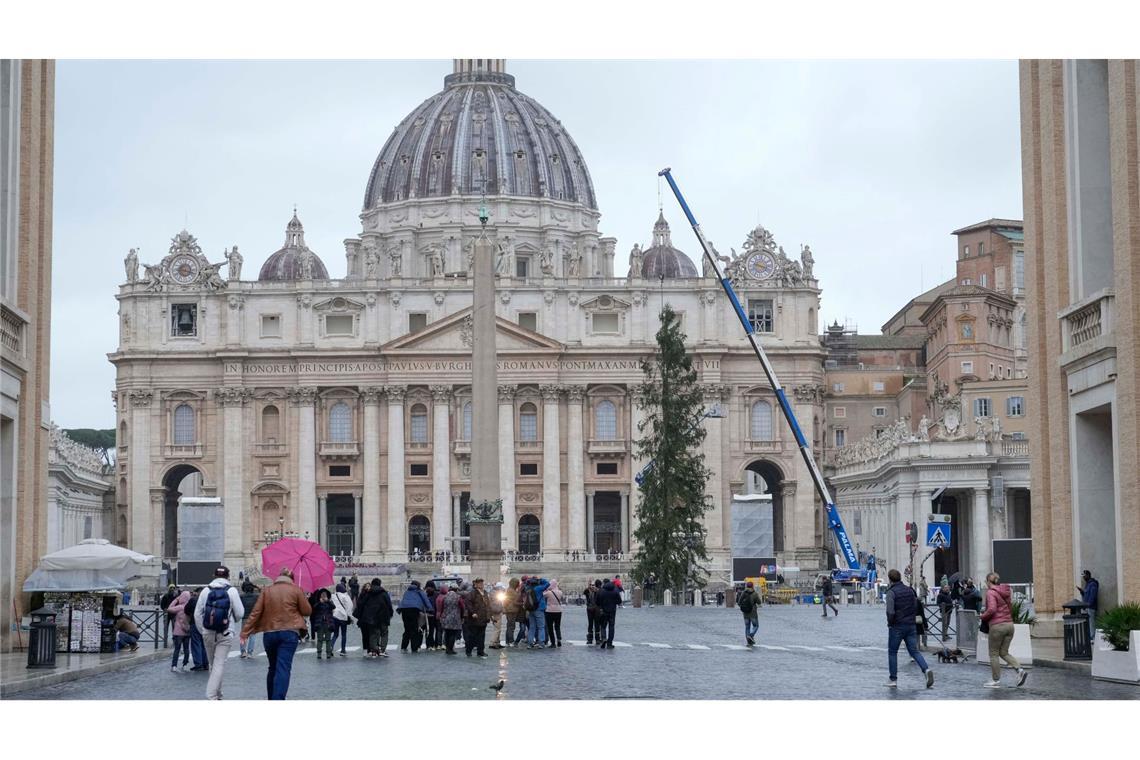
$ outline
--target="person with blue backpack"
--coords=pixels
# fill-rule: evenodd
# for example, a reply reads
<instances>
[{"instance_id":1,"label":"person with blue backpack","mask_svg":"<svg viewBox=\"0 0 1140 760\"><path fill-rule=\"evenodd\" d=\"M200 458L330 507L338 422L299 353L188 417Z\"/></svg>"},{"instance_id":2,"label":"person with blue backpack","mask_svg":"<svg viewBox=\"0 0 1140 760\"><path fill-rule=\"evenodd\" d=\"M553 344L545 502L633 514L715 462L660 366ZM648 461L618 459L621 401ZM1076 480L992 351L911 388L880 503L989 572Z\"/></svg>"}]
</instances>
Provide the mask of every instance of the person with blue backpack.
<instances>
[{"instance_id":1,"label":"person with blue backpack","mask_svg":"<svg viewBox=\"0 0 1140 760\"><path fill-rule=\"evenodd\" d=\"M202 635L207 655L211 663L206 695L209 700L222 700L222 680L226 661L236 637L234 633L245 612L238 590L229 583L229 568L220 565L215 571L215 579L201 591L194 610L195 626Z\"/></svg>"},{"instance_id":2,"label":"person with blue backpack","mask_svg":"<svg viewBox=\"0 0 1140 760\"><path fill-rule=\"evenodd\" d=\"M550 587L550 583L545 579L539 578L530 578L528 582L528 588L524 596L524 605L528 618L528 649L545 648L547 636L545 620L546 604L544 593Z\"/></svg>"}]
</instances>

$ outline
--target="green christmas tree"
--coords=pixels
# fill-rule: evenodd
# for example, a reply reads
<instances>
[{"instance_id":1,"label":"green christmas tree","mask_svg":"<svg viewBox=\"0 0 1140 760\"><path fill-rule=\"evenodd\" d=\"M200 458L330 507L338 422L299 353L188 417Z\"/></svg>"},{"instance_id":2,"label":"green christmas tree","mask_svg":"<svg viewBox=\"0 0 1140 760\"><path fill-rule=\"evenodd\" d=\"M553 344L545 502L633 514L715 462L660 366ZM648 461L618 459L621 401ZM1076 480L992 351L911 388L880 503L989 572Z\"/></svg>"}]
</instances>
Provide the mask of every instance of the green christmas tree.
<instances>
[{"instance_id":1,"label":"green christmas tree","mask_svg":"<svg viewBox=\"0 0 1140 760\"><path fill-rule=\"evenodd\" d=\"M639 546L635 559L634 577L643 580L654 573L661 588L683 589L691 584L701 588L707 580L706 564L708 560L702 517L711 505L705 487L711 473L705 465L700 446L706 434L701 422L704 410L702 393L691 358L685 350L679 315L667 304L660 313L661 326L656 336L658 346L654 356L641 362L646 381L639 387L637 403L646 413L638 431L643 435L636 442L638 456L652 463L643 477L637 509L638 527L635 533Z\"/></svg>"}]
</instances>

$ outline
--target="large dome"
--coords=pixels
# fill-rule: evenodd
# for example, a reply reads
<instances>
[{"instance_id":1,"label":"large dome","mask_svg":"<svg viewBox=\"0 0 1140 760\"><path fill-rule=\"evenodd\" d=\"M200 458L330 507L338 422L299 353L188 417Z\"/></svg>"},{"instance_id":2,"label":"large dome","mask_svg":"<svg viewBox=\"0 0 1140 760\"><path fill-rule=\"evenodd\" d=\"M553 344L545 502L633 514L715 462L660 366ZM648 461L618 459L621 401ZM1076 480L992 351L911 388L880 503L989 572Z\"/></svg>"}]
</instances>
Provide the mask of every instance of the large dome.
<instances>
[{"instance_id":1,"label":"large dome","mask_svg":"<svg viewBox=\"0 0 1140 760\"><path fill-rule=\"evenodd\" d=\"M445 89L422 103L397 126L374 163L364 198L364 211L381 204L413 199L479 194L485 191L488 195L526 196L581 203L592 210L598 208L584 157L559 121L539 103L514 88L514 77L507 74L502 59L456 59L453 73L445 78Z\"/></svg>"},{"instance_id":2,"label":"large dome","mask_svg":"<svg viewBox=\"0 0 1140 760\"><path fill-rule=\"evenodd\" d=\"M286 239L284 247L271 255L262 266L259 273L258 281L287 281L309 279L329 279L325 266L318 256L305 245L303 226L294 209L294 214L286 229ZM309 259L309 271L305 272L304 260Z\"/></svg>"},{"instance_id":3,"label":"large dome","mask_svg":"<svg viewBox=\"0 0 1140 760\"><path fill-rule=\"evenodd\" d=\"M648 279L659 279L694 278L698 276L696 267L686 254L672 246L669 225L660 212L659 217L654 226L652 246L643 252L643 276Z\"/></svg>"}]
</instances>

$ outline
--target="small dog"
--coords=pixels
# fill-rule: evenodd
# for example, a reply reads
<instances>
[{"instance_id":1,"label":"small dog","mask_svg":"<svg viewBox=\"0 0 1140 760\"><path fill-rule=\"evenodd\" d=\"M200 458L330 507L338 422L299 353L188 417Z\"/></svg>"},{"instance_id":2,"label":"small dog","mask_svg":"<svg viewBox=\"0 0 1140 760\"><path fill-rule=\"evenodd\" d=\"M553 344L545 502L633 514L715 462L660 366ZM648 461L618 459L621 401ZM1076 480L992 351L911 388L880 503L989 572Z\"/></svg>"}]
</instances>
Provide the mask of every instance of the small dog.
<instances>
[{"instance_id":1,"label":"small dog","mask_svg":"<svg viewBox=\"0 0 1140 760\"><path fill-rule=\"evenodd\" d=\"M968 661L968 656L960 648L950 649L945 647L937 653L938 659L940 663L953 663L957 664L959 661L964 662Z\"/></svg>"}]
</instances>

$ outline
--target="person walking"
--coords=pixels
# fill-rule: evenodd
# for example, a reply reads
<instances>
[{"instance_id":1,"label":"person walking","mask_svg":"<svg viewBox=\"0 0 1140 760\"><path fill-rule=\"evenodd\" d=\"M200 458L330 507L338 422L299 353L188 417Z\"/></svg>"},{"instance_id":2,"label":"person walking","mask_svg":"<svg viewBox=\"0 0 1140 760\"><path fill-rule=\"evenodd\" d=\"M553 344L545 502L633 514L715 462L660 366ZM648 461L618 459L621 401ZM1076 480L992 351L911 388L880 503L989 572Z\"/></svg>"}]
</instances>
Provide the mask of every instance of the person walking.
<instances>
[{"instance_id":1,"label":"person walking","mask_svg":"<svg viewBox=\"0 0 1140 760\"><path fill-rule=\"evenodd\" d=\"M374 578L371 583L366 585L366 594L362 593L363 602L361 606L360 617L367 622L370 637L364 645L369 655L373 657L388 657L386 651L388 640L390 622L394 614L391 598L387 590L383 588L380 578Z\"/></svg>"},{"instance_id":2,"label":"person walking","mask_svg":"<svg viewBox=\"0 0 1140 760\"><path fill-rule=\"evenodd\" d=\"M500 581L494 584L489 599L493 641L487 648L494 649L502 649L503 617L506 599L505 587Z\"/></svg>"},{"instance_id":3,"label":"person walking","mask_svg":"<svg viewBox=\"0 0 1140 760\"><path fill-rule=\"evenodd\" d=\"M992 571L986 577L987 589L985 597L985 607L980 618L983 624L988 626L988 648L992 679L983 685L987 688L1000 688L1001 669L999 658L1004 660L1016 670L1017 679L1016 686L1020 687L1026 682L1028 674L1021 666L1018 660L1008 652L1015 634L1011 604L1011 591L1009 585L1000 583L1000 576Z\"/></svg>"},{"instance_id":4,"label":"person walking","mask_svg":"<svg viewBox=\"0 0 1140 760\"><path fill-rule=\"evenodd\" d=\"M480 658L486 658L484 647L486 630L490 617L490 600L484 588L484 579L476 577L464 600L464 637L465 653L469 658L474 650Z\"/></svg>"},{"instance_id":5,"label":"person walking","mask_svg":"<svg viewBox=\"0 0 1140 760\"><path fill-rule=\"evenodd\" d=\"M510 578L506 589L504 603L504 614L506 618L506 634L504 644L509 647L517 647L520 641L525 638L526 624L526 614L523 608L520 591L520 582L518 578ZM518 628L518 637L515 636L516 624Z\"/></svg>"},{"instance_id":6,"label":"person walking","mask_svg":"<svg viewBox=\"0 0 1140 760\"><path fill-rule=\"evenodd\" d=\"M192 596L189 590L184 590L177 598L168 603L167 608L168 615L172 618L174 649L171 662L171 672L184 672L186 671L190 655L190 647L189 643L190 633L189 629L193 622L184 611ZM178 667L178 657L181 650L182 657L181 671Z\"/></svg>"},{"instance_id":7,"label":"person walking","mask_svg":"<svg viewBox=\"0 0 1140 760\"><path fill-rule=\"evenodd\" d=\"M366 658L373 656L369 648L371 637L371 626L368 619L364 617L364 606L370 590L370 585L365 585L362 591L358 588L356 595L349 594L354 597L354 602L353 615L357 620L357 624L361 631L361 635L363 655Z\"/></svg>"},{"instance_id":8,"label":"person walking","mask_svg":"<svg viewBox=\"0 0 1140 760\"><path fill-rule=\"evenodd\" d=\"M354 602L356 601L359 595L360 585L356 573L354 572L349 580L348 585L350 595Z\"/></svg>"},{"instance_id":9,"label":"person walking","mask_svg":"<svg viewBox=\"0 0 1140 760\"><path fill-rule=\"evenodd\" d=\"M166 613L163 617L164 623L164 642L170 630L174 623L175 614L170 612L169 608L172 602L181 595L175 584L169 584L166 593L159 599L159 605L163 612Z\"/></svg>"},{"instance_id":10,"label":"person walking","mask_svg":"<svg viewBox=\"0 0 1140 760\"><path fill-rule=\"evenodd\" d=\"M833 590L833 583L830 575L823 575L821 578L821 591L823 612L822 617L827 618L827 610L829 606L834 612L836 618L838 614L838 610L834 603Z\"/></svg>"},{"instance_id":11,"label":"person walking","mask_svg":"<svg viewBox=\"0 0 1140 760\"><path fill-rule=\"evenodd\" d=\"M961 592L961 602L964 609L971 610L976 613L980 613L982 604L982 596L972 579L967 579Z\"/></svg>"},{"instance_id":12,"label":"person walking","mask_svg":"<svg viewBox=\"0 0 1140 760\"><path fill-rule=\"evenodd\" d=\"M397 608L403 623L403 633L400 646L402 653L410 650L413 654L418 652L422 642L422 628L431 604L428 596L420 587L419 581L413 580L403 595Z\"/></svg>"},{"instance_id":13,"label":"person walking","mask_svg":"<svg viewBox=\"0 0 1140 760\"><path fill-rule=\"evenodd\" d=\"M215 571L215 578L200 594L195 608L194 617L195 624L202 636L207 655L212 664L207 684L206 697L211 700L223 699L222 684L225 664L235 638L234 633L246 613L237 590L229 583L229 567L219 566Z\"/></svg>"},{"instance_id":14,"label":"person walking","mask_svg":"<svg viewBox=\"0 0 1140 760\"><path fill-rule=\"evenodd\" d=\"M184 610L191 622L189 626L190 634L190 651L193 664L190 671L204 671L209 669L209 662L201 632L193 622L195 610L198 602L199 595L203 589L199 587L191 593L191 598Z\"/></svg>"},{"instance_id":15,"label":"person walking","mask_svg":"<svg viewBox=\"0 0 1140 760\"><path fill-rule=\"evenodd\" d=\"M936 599L936 603L938 607L940 615L941 631L941 641L945 642L948 641L948 629L949 619L954 607L951 587L945 576Z\"/></svg>"},{"instance_id":16,"label":"person walking","mask_svg":"<svg viewBox=\"0 0 1140 760\"><path fill-rule=\"evenodd\" d=\"M563 609L564 595L558 586L557 579L552 579L548 588L543 592L545 604L544 618L549 648L562 647L561 621Z\"/></svg>"},{"instance_id":17,"label":"person walking","mask_svg":"<svg viewBox=\"0 0 1140 760\"><path fill-rule=\"evenodd\" d=\"M590 645L594 644L596 640L600 643L600 626L599 628L600 614L597 605L597 595L600 590L602 585L600 580L595 580L587 585L583 593L585 600L588 627L586 644Z\"/></svg>"},{"instance_id":18,"label":"person walking","mask_svg":"<svg viewBox=\"0 0 1140 760\"><path fill-rule=\"evenodd\" d=\"M616 619L616 611L622 600L621 594L616 588L612 581L607 581L597 596L597 602L601 616L598 633L599 643L599 648L606 648L613 649L613 641Z\"/></svg>"},{"instance_id":19,"label":"person walking","mask_svg":"<svg viewBox=\"0 0 1140 760\"><path fill-rule=\"evenodd\" d=\"M934 681L934 674L927 664L918 646L915 622L919 603L915 591L901 582L901 573L896 569L891 568L888 573L889 587L886 593L886 613L888 628L888 657L889 679L886 685L891 688L897 688L897 669L898 651L900 644L905 642L909 655L914 659L924 673L926 681L926 688L932 688Z\"/></svg>"},{"instance_id":20,"label":"person walking","mask_svg":"<svg viewBox=\"0 0 1140 760\"><path fill-rule=\"evenodd\" d=\"M331 600L333 604L334 630L331 641L331 645L334 650L339 637L340 645L339 656L346 656L347 633L349 624L352 619L353 601L343 581L337 585Z\"/></svg>"},{"instance_id":21,"label":"person walking","mask_svg":"<svg viewBox=\"0 0 1140 760\"><path fill-rule=\"evenodd\" d=\"M242 641L254 633L261 632L268 662L266 685L268 700L285 700L290 683L292 662L299 642L301 632L305 630L305 617L313 614L304 592L294 584L292 571L287 567L283 567L274 582L260 594L253 610L246 620L241 632Z\"/></svg>"},{"instance_id":22,"label":"person walking","mask_svg":"<svg viewBox=\"0 0 1140 760\"><path fill-rule=\"evenodd\" d=\"M746 645L750 647L755 646L755 635L758 630L758 615L761 604L761 600L754 587L753 582L749 581L737 602L744 619Z\"/></svg>"},{"instance_id":23,"label":"person walking","mask_svg":"<svg viewBox=\"0 0 1140 760\"><path fill-rule=\"evenodd\" d=\"M254 585L247 576L242 585L242 590L239 595L244 609L248 612L252 610L256 603L260 590L256 585ZM239 644L240 656L243 659L250 659L254 657L254 652L256 640L256 636L251 636L244 642Z\"/></svg>"},{"instance_id":24,"label":"person walking","mask_svg":"<svg viewBox=\"0 0 1140 760\"><path fill-rule=\"evenodd\" d=\"M444 635L444 641L446 654L453 655L457 654L454 647L463 625L463 602L458 591L458 587L453 584L448 589L447 593L440 596L437 602L437 612Z\"/></svg>"},{"instance_id":25,"label":"person walking","mask_svg":"<svg viewBox=\"0 0 1140 760\"><path fill-rule=\"evenodd\" d=\"M529 578L527 592L523 597L524 605L528 615L528 649L545 646L546 642L545 611L545 600L544 593L549 586L549 582L540 578Z\"/></svg>"},{"instance_id":26,"label":"person walking","mask_svg":"<svg viewBox=\"0 0 1140 760\"><path fill-rule=\"evenodd\" d=\"M440 592L434 581L430 580L424 586L424 592L428 602L428 607L426 611L428 626L427 636L425 640L425 650L430 651L439 651L442 647L443 634L439 624L439 619L436 613L436 602Z\"/></svg>"},{"instance_id":27,"label":"person walking","mask_svg":"<svg viewBox=\"0 0 1140 760\"><path fill-rule=\"evenodd\" d=\"M1082 578L1083 586L1078 586L1077 589L1081 595L1081 601L1089 607L1087 611L1090 631L1090 641L1095 643L1095 619L1098 611L1099 583L1092 575L1091 571L1087 570L1082 570Z\"/></svg>"},{"instance_id":28,"label":"person walking","mask_svg":"<svg viewBox=\"0 0 1140 760\"><path fill-rule=\"evenodd\" d=\"M324 653L330 661L333 656L331 638L336 627L334 614L334 608L329 592L325 589L320 589L317 603L312 606L311 622L316 633L317 660L321 660Z\"/></svg>"}]
</instances>

